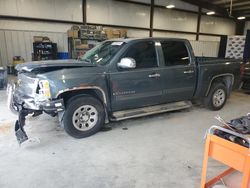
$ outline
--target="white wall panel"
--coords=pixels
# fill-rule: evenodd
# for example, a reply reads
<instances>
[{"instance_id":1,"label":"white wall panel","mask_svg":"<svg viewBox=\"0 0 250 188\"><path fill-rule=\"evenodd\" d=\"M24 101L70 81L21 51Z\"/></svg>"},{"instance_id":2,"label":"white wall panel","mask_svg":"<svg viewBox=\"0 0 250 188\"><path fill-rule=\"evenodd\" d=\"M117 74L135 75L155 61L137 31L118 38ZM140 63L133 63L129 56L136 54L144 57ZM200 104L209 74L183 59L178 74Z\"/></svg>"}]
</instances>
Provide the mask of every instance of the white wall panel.
<instances>
[{"instance_id":1,"label":"white wall panel","mask_svg":"<svg viewBox=\"0 0 250 188\"><path fill-rule=\"evenodd\" d=\"M67 32L67 30L71 28L72 24L54 23L41 22L27 21L17 21L5 19L3 21L1 18L0 23L0 29L15 30L20 30L35 31L39 31L58 32Z\"/></svg>"},{"instance_id":2,"label":"white wall panel","mask_svg":"<svg viewBox=\"0 0 250 188\"><path fill-rule=\"evenodd\" d=\"M194 51L195 56L199 56L212 57L218 57L219 45L220 43L219 42L211 41L190 41L191 44Z\"/></svg>"},{"instance_id":3,"label":"white wall panel","mask_svg":"<svg viewBox=\"0 0 250 188\"><path fill-rule=\"evenodd\" d=\"M154 28L161 29L175 30L184 31L196 32L197 22L197 14L190 13L177 11L173 10L157 8L155 8L154 23Z\"/></svg>"},{"instance_id":4,"label":"white wall panel","mask_svg":"<svg viewBox=\"0 0 250 188\"><path fill-rule=\"evenodd\" d=\"M5 46L7 53L7 62L5 64L7 63L8 65L11 61L12 63L12 58L14 55L13 47L12 43L13 44L11 32L5 32L5 39L6 43L4 44L7 46Z\"/></svg>"},{"instance_id":5,"label":"white wall panel","mask_svg":"<svg viewBox=\"0 0 250 188\"><path fill-rule=\"evenodd\" d=\"M60 20L64 20L77 21L82 22L82 0L54 0L55 2L55 9L56 19Z\"/></svg>"},{"instance_id":6,"label":"white wall panel","mask_svg":"<svg viewBox=\"0 0 250 188\"><path fill-rule=\"evenodd\" d=\"M110 10L109 9L110 4L110 0L109 0L105 3L101 0L87 0L87 22L94 23L98 23L109 24Z\"/></svg>"},{"instance_id":7,"label":"white wall panel","mask_svg":"<svg viewBox=\"0 0 250 188\"><path fill-rule=\"evenodd\" d=\"M27 31L25 31L24 34L25 38L25 42L24 44L26 52L25 53L26 58L24 59L28 61L31 60L33 48L33 44L32 46L33 40L32 33Z\"/></svg>"},{"instance_id":8,"label":"white wall panel","mask_svg":"<svg viewBox=\"0 0 250 188\"><path fill-rule=\"evenodd\" d=\"M199 35L199 41L215 41L219 42L220 41L220 37L212 36L203 35Z\"/></svg>"},{"instance_id":9,"label":"white wall panel","mask_svg":"<svg viewBox=\"0 0 250 188\"><path fill-rule=\"evenodd\" d=\"M227 18L222 18L211 16L207 16L203 15L201 18L200 32L205 33L219 34L226 35L234 35L235 33L235 23L233 20L225 19Z\"/></svg>"},{"instance_id":10,"label":"white wall panel","mask_svg":"<svg viewBox=\"0 0 250 188\"><path fill-rule=\"evenodd\" d=\"M129 26L140 27L149 27L150 11L150 7L146 6L132 4L108 0L105 1L101 0L88 0L87 3L87 22L92 23L106 24L119 25Z\"/></svg>"},{"instance_id":11,"label":"white wall panel","mask_svg":"<svg viewBox=\"0 0 250 188\"><path fill-rule=\"evenodd\" d=\"M17 34L17 38L19 46L18 45L20 53L21 54L23 54L23 58L26 59L28 59L26 52L26 50L25 45L22 44L25 44L24 32L17 32L16 30Z\"/></svg>"},{"instance_id":12,"label":"white wall panel","mask_svg":"<svg viewBox=\"0 0 250 188\"><path fill-rule=\"evenodd\" d=\"M187 10L194 11L198 11L198 7L194 5L190 4L180 0L155 0L155 4L158 5L166 6L170 4L176 5L174 6L177 8Z\"/></svg>"},{"instance_id":13,"label":"white wall panel","mask_svg":"<svg viewBox=\"0 0 250 188\"><path fill-rule=\"evenodd\" d=\"M26 17L38 18L53 19L72 21L82 21L82 0L28 0L0 0L0 14L4 15L8 15Z\"/></svg>"},{"instance_id":14,"label":"white wall panel","mask_svg":"<svg viewBox=\"0 0 250 188\"><path fill-rule=\"evenodd\" d=\"M5 66L7 65L8 57L6 45L6 41L4 40L6 40L4 31L0 30L0 56L1 60L0 58L1 63L0 64L4 65Z\"/></svg>"},{"instance_id":15,"label":"white wall panel","mask_svg":"<svg viewBox=\"0 0 250 188\"><path fill-rule=\"evenodd\" d=\"M16 0L0 0L0 14L3 15L11 15L16 16L18 15Z\"/></svg>"},{"instance_id":16,"label":"white wall panel","mask_svg":"<svg viewBox=\"0 0 250 188\"><path fill-rule=\"evenodd\" d=\"M12 48L13 54L16 54L17 56L21 55L20 48L19 40L18 37L18 33L15 31L10 31L11 35L12 43Z\"/></svg>"},{"instance_id":17,"label":"white wall panel","mask_svg":"<svg viewBox=\"0 0 250 188\"><path fill-rule=\"evenodd\" d=\"M55 19L55 7L54 0L27 0L23 1L19 0L16 0L18 9L18 16L29 17L40 18Z\"/></svg>"},{"instance_id":18,"label":"white wall panel","mask_svg":"<svg viewBox=\"0 0 250 188\"><path fill-rule=\"evenodd\" d=\"M184 34L178 33L162 32L153 32L153 37L167 37L172 38L170 37L175 38L179 38L191 40L195 40L196 36L191 34Z\"/></svg>"}]
</instances>

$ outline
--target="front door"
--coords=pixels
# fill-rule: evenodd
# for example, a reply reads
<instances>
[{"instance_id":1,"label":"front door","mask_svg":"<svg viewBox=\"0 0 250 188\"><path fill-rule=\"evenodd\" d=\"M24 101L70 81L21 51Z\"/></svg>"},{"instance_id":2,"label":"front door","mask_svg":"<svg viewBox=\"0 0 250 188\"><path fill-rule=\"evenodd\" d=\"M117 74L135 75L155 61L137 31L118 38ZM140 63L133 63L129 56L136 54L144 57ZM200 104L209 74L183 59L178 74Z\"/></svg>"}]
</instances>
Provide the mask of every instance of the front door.
<instances>
[{"instance_id":1,"label":"front door","mask_svg":"<svg viewBox=\"0 0 250 188\"><path fill-rule=\"evenodd\" d=\"M111 103L112 109L114 111L124 110L134 108L138 108L157 104L161 103L162 97L162 90L159 71L157 55L156 54L155 43L152 41L140 41L130 46L123 56L123 57L133 58L136 62L136 68L128 70L121 69L116 72L110 74Z\"/></svg>"}]
</instances>

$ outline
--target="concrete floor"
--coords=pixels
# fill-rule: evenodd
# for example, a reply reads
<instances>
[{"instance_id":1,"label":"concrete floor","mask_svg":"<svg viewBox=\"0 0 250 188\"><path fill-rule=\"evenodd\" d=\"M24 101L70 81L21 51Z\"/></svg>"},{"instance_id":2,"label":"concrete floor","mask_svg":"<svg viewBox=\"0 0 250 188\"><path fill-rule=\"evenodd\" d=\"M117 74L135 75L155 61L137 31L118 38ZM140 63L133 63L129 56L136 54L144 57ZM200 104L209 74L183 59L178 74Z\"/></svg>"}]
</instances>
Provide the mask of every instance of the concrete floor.
<instances>
[{"instance_id":1,"label":"concrete floor","mask_svg":"<svg viewBox=\"0 0 250 188\"><path fill-rule=\"evenodd\" d=\"M14 121L16 117L6 110L6 97L4 91L0 91L0 188L23 187L27 188L32 187L65 187L108 188L112 187L119 188L144 188L148 187L157 188L165 187L170 188L195 188L199 187L202 164L204 142L203 138L206 131L210 126L217 123L213 117L218 114L227 120L244 115L250 111L250 95L243 94L238 92L233 93L226 106L219 112L210 111L204 108L195 106L191 109L129 120L113 123L113 131L101 132L91 137L78 140L69 136L58 126L57 119L46 115L43 115L36 118L28 118L26 129L30 137L36 137L40 139L40 143L26 143L19 148L16 141L13 130ZM210 166L209 174L215 175L214 173L223 168L219 163L212 162ZM122 129L127 127L127 131Z\"/></svg>"}]
</instances>

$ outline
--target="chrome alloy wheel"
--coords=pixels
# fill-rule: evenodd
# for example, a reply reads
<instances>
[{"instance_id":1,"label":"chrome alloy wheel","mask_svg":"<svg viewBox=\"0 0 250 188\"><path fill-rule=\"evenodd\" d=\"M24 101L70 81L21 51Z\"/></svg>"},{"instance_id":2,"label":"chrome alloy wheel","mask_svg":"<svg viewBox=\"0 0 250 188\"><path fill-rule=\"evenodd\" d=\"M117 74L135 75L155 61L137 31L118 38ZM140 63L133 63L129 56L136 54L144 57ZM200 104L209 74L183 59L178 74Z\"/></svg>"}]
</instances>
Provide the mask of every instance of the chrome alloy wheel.
<instances>
[{"instance_id":1,"label":"chrome alloy wheel","mask_svg":"<svg viewBox=\"0 0 250 188\"><path fill-rule=\"evenodd\" d=\"M215 107L219 107L219 106L223 105L223 104L225 101L226 95L224 90L220 89L219 89L214 93L213 98L213 104Z\"/></svg>"},{"instance_id":2,"label":"chrome alloy wheel","mask_svg":"<svg viewBox=\"0 0 250 188\"><path fill-rule=\"evenodd\" d=\"M98 113L95 107L94 107L90 105L84 105L75 110L75 112L73 114L72 122L74 126L77 130L84 131L85 131L89 130L95 126L98 120Z\"/></svg>"}]
</instances>

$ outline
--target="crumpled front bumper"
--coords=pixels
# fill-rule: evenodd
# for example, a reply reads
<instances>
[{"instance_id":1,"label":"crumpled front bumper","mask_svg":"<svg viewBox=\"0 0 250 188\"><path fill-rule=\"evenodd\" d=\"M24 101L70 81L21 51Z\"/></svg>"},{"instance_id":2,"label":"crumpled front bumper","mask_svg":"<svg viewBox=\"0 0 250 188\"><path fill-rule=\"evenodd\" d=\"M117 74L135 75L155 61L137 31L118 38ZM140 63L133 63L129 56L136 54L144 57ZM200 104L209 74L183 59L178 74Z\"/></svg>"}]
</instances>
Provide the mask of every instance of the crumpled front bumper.
<instances>
[{"instance_id":1,"label":"crumpled front bumper","mask_svg":"<svg viewBox=\"0 0 250 188\"><path fill-rule=\"evenodd\" d=\"M34 114L31 116L36 116L42 114L40 113L44 112L53 116L65 110L64 103L63 99L57 99L53 100L45 98L35 92L36 88L35 89L36 84L32 83L28 84L22 86L22 88L17 86L17 85L13 83L8 85L7 89L8 95L8 106L10 110L16 114L18 114L18 119L15 124L15 133L18 143L21 144L29 139L24 129L26 117L29 114Z\"/></svg>"},{"instance_id":2,"label":"crumpled front bumper","mask_svg":"<svg viewBox=\"0 0 250 188\"><path fill-rule=\"evenodd\" d=\"M49 114L55 114L57 113L65 110L64 103L63 99L51 99L53 100L47 99L45 100L38 96L38 94L34 94L34 98L33 96L30 96L25 93L19 91L17 86L15 85L17 84L11 84L7 86L8 98L8 105L9 109L13 112L17 112L20 110L20 106L23 106L21 107L27 109L30 111L42 111Z\"/></svg>"}]
</instances>

